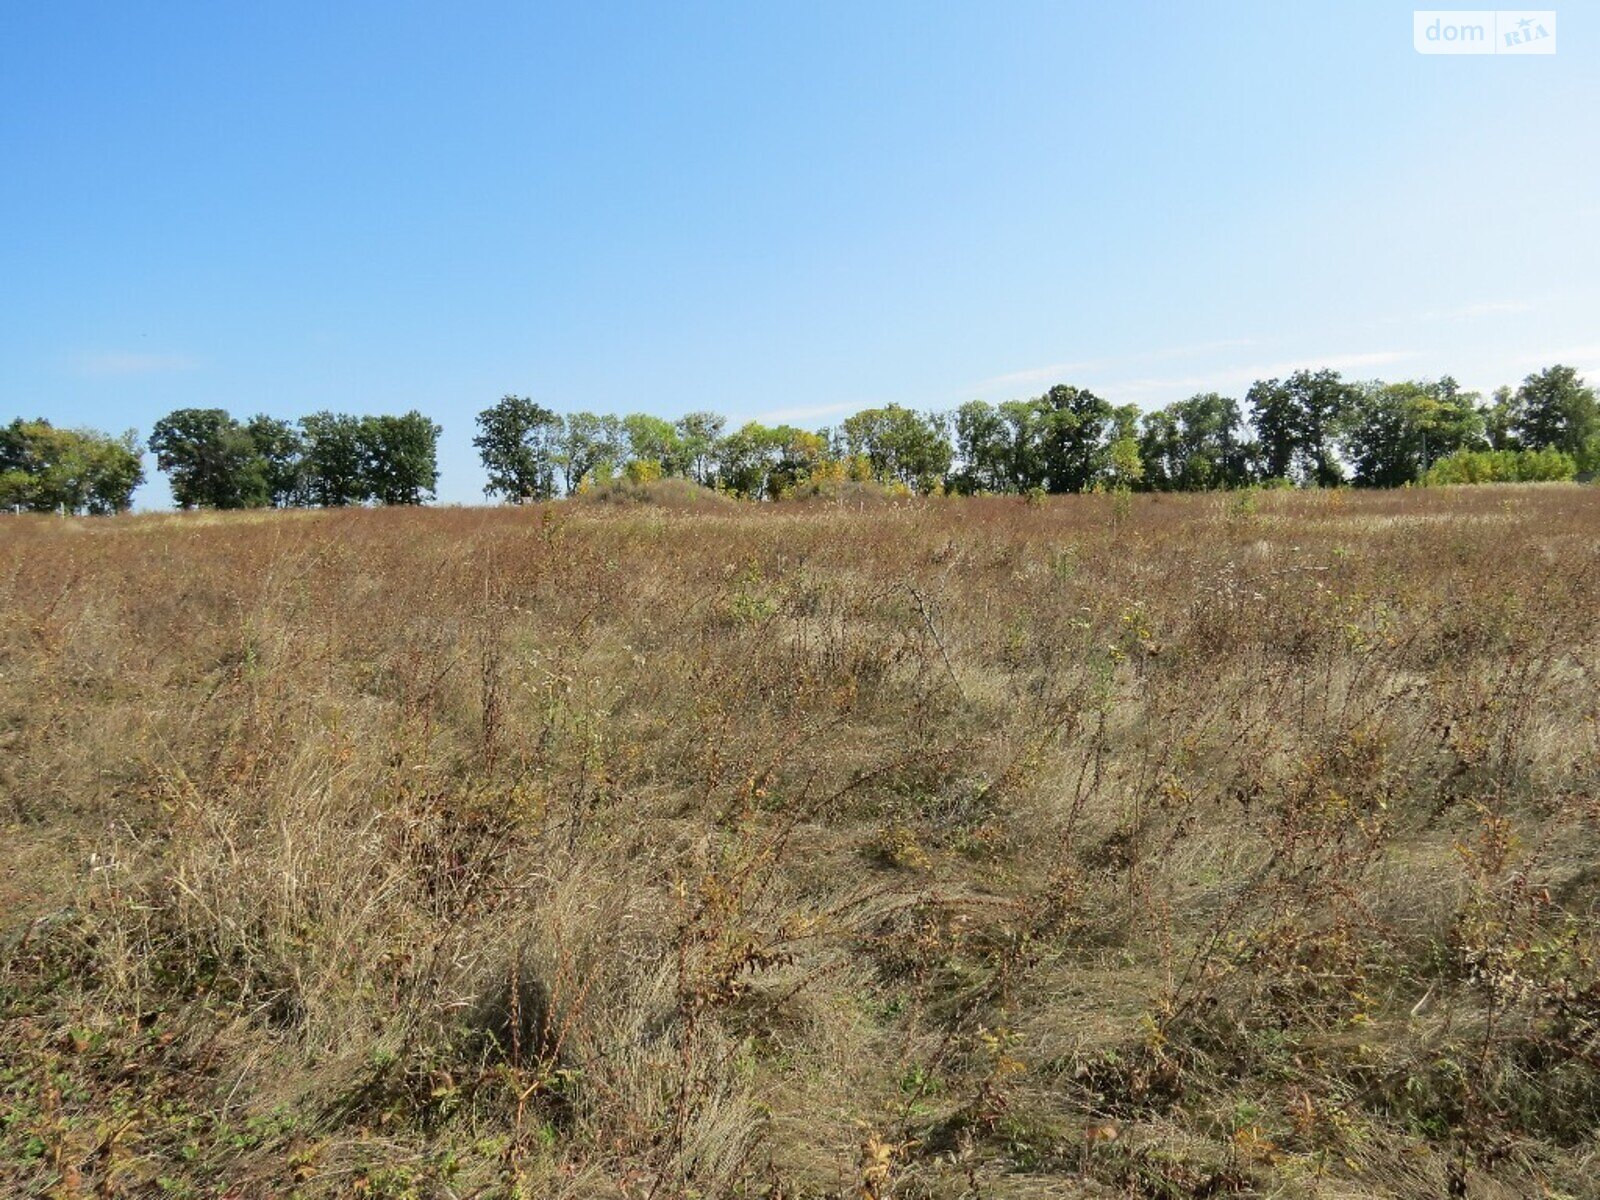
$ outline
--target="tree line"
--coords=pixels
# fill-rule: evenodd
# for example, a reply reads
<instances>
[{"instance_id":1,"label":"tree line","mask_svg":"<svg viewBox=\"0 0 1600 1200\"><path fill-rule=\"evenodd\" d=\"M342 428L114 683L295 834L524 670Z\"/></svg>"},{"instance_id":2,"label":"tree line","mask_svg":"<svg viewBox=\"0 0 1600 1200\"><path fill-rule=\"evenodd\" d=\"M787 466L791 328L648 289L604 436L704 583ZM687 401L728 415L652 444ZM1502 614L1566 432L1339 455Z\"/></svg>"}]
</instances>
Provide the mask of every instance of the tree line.
<instances>
[{"instance_id":1,"label":"tree line","mask_svg":"<svg viewBox=\"0 0 1600 1200\"><path fill-rule=\"evenodd\" d=\"M437 444L441 428L421 413L358 416L321 411L293 423L261 414L241 423L221 408L184 408L166 415L153 426L148 445L160 470L168 475L174 500L182 508L334 507L370 503L413 506L433 497L438 483ZM28 511L103 514L125 511L144 476L138 435L131 431L118 439L90 430L57 429L46 420L17 420L0 430L0 506Z\"/></svg>"},{"instance_id":2,"label":"tree line","mask_svg":"<svg viewBox=\"0 0 1600 1200\"><path fill-rule=\"evenodd\" d=\"M356 416L322 411L300 419L297 424L260 414L241 424L222 409L190 409L170 413L153 427L149 445L161 470L169 475L174 499L183 508L332 507L369 503L415 505L433 497L437 482L437 443L441 428L418 411L399 415Z\"/></svg>"},{"instance_id":3,"label":"tree line","mask_svg":"<svg viewBox=\"0 0 1600 1200\"><path fill-rule=\"evenodd\" d=\"M822 493L849 484L873 484L909 494L1030 494L1106 490L1197 491L1258 485L1392 487L1406 485L1566 479L1600 469L1600 402L1575 369L1557 364L1483 398L1447 376L1434 381L1350 382L1328 369L1253 383L1242 400L1206 392L1152 411L1113 404L1087 389L1059 384L1035 398L992 404L977 399L947 413L923 413L895 404L866 409L820 431L751 422L730 431L719 414L700 410L673 421L645 414L559 413L528 398L509 395L477 415L476 446L488 478L484 493L522 503L614 485L677 478L749 500ZM419 504L436 494L439 427L422 414L359 416L319 411L294 423L260 414L242 423L220 408L184 408L157 421L147 444L181 508L223 508ZM31 511L123 512L144 476L137 436L55 428L47 420L17 420L0 430L0 505Z\"/></svg>"},{"instance_id":4,"label":"tree line","mask_svg":"<svg viewBox=\"0 0 1600 1200\"><path fill-rule=\"evenodd\" d=\"M42 512L108 514L126 510L144 475L137 435L132 430L118 438L95 431L57 428L45 419L27 420L19 418L0 428L0 508Z\"/></svg>"},{"instance_id":5,"label":"tree line","mask_svg":"<svg viewBox=\"0 0 1600 1200\"><path fill-rule=\"evenodd\" d=\"M894 404L858 412L836 427L816 431L751 422L729 432L721 415L696 411L674 422L647 415L560 414L526 397L508 396L478 415L475 442L489 479L484 492L519 502L575 493L618 480L640 483L676 476L744 498L769 499L856 481L916 493L1000 494L1065 493L1115 489L1190 491L1268 485L1393 487L1407 484L1569 479L1600 466L1600 403L1573 368L1558 365L1528 376L1518 388L1500 388L1489 398L1461 390L1456 381L1353 382L1328 369L1255 382L1241 401L1215 393L1202 393L1151 412L1113 404L1089 390L1060 384L1038 397L993 405L975 400L949 413L922 413Z\"/></svg>"}]
</instances>

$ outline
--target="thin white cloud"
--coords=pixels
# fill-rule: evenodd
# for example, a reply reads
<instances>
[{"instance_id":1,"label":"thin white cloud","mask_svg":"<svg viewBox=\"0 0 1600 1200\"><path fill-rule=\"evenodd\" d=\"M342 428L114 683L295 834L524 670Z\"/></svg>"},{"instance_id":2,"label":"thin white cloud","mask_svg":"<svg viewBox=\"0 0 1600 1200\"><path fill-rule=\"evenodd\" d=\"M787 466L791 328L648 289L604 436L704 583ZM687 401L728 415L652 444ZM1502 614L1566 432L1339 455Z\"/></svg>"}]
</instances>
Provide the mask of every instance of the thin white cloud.
<instances>
[{"instance_id":1,"label":"thin white cloud","mask_svg":"<svg viewBox=\"0 0 1600 1200\"><path fill-rule=\"evenodd\" d=\"M199 362L189 355L172 353L148 353L112 352L84 356L75 363L76 373L91 377L109 377L116 378L140 375L183 372L198 369Z\"/></svg>"},{"instance_id":2,"label":"thin white cloud","mask_svg":"<svg viewBox=\"0 0 1600 1200\"><path fill-rule=\"evenodd\" d=\"M1058 380L1066 376L1087 371L1101 370L1117 360L1087 360L1083 361L1058 363L1010 372L981 381L973 386L972 390L979 391L995 390L1020 385L1037 383L1052 379Z\"/></svg>"},{"instance_id":3,"label":"thin white cloud","mask_svg":"<svg viewBox=\"0 0 1600 1200\"><path fill-rule=\"evenodd\" d=\"M1219 350L1247 347L1257 344L1255 339L1247 338L1235 338L1162 349L1138 357L1148 359L1167 359L1183 357L1213 352Z\"/></svg>"},{"instance_id":4,"label":"thin white cloud","mask_svg":"<svg viewBox=\"0 0 1600 1200\"><path fill-rule=\"evenodd\" d=\"M846 402L820 406L794 407L770 410L752 415L739 415L729 418L729 428L736 428L740 425L752 421L767 425L786 424L812 420L816 418L859 411L871 405Z\"/></svg>"},{"instance_id":5,"label":"thin white cloud","mask_svg":"<svg viewBox=\"0 0 1600 1200\"><path fill-rule=\"evenodd\" d=\"M1474 304L1455 309L1430 311L1421 314L1423 321L1468 321L1490 316L1523 313L1530 311L1535 307L1530 303L1521 301L1499 301Z\"/></svg>"},{"instance_id":6,"label":"thin white cloud","mask_svg":"<svg viewBox=\"0 0 1600 1200\"><path fill-rule=\"evenodd\" d=\"M1591 361L1600 360L1600 345L1585 346L1543 351L1537 354L1522 356L1517 359L1518 364L1524 366L1548 366L1558 363L1571 364L1574 360Z\"/></svg>"},{"instance_id":7,"label":"thin white cloud","mask_svg":"<svg viewBox=\"0 0 1600 1200\"><path fill-rule=\"evenodd\" d=\"M1417 357L1415 351L1374 351L1323 356L1229 367L1177 377L1156 377L1128 379L1104 385L1104 394L1112 398L1124 394L1135 396L1163 393L1193 393L1246 385L1257 380L1279 378L1301 370L1331 369L1342 374L1390 364Z\"/></svg>"},{"instance_id":8,"label":"thin white cloud","mask_svg":"<svg viewBox=\"0 0 1600 1200\"><path fill-rule=\"evenodd\" d=\"M1328 369L1344 373L1372 366L1382 366L1417 357L1417 351L1399 350L1386 350L1300 358L1276 363L1238 368L1230 373L1233 378L1257 379L1278 377L1302 370Z\"/></svg>"},{"instance_id":9,"label":"thin white cloud","mask_svg":"<svg viewBox=\"0 0 1600 1200\"><path fill-rule=\"evenodd\" d=\"M1028 385L1051 381L1057 382L1074 375L1109 372L1143 363L1193 357L1228 349L1234 349L1255 345L1254 339L1241 338L1163 348L1135 355L1057 363L1010 372L980 381L969 389L975 392L994 392L1021 385Z\"/></svg>"},{"instance_id":10,"label":"thin white cloud","mask_svg":"<svg viewBox=\"0 0 1600 1200\"><path fill-rule=\"evenodd\" d=\"M1516 360L1517 374L1524 375L1558 364L1572 367L1582 379L1592 386L1600 382L1600 345L1593 346L1571 347L1521 357Z\"/></svg>"},{"instance_id":11,"label":"thin white cloud","mask_svg":"<svg viewBox=\"0 0 1600 1200\"><path fill-rule=\"evenodd\" d=\"M1270 361L1253 361L1172 375L1121 375L1110 368L1121 363L1124 367L1260 344L1250 338L1162 349L1143 355L1092 362L1066 363L1011 373L990 381L989 395L993 398L1003 380L1015 386L1068 380L1085 385L1114 403L1160 404L1210 390L1238 394L1256 380L1287 377L1297 371L1328 369L1361 378L1364 371L1421 357L1416 350L1386 350L1355 352ZM798 406L730 416L728 427L735 428L750 420L766 424L805 424L825 418L856 413L881 401L856 401L816 406ZM982 392L975 389L962 393L967 398Z\"/></svg>"}]
</instances>

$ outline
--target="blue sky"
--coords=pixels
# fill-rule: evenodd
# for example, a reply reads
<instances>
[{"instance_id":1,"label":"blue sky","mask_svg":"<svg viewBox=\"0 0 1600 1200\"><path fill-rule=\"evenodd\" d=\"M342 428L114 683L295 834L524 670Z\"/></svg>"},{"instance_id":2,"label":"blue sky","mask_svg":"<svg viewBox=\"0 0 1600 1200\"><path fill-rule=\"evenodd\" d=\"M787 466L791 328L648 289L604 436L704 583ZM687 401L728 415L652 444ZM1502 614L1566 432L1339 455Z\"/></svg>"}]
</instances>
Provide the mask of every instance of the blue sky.
<instances>
[{"instance_id":1,"label":"blue sky","mask_svg":"<svg viewBox=\"0 0 1600 1200\"><path fill-rule=\"evenodd\" d=\"M476 503L483 481L470 446L474 413L510 391L558 408L677 415L692 408L817 426L888 401L928 409L1035 394L1061 381L1150 407L1212 388L1240 396L1252 379L1325 363L1357 378L1453 375L1485 391L1559 360L1600 378L1600 95L1595 5L1560 7L1556 56L1419 56L1412 47L1412 6L1389 3L606 3L0 3L0 421L19 414L120 431L192 404L294 417L316 410L427 412L443 425L440 500ZM167 502L158 476L139 495L144 506Z\"/></svg>"}]
</instances>

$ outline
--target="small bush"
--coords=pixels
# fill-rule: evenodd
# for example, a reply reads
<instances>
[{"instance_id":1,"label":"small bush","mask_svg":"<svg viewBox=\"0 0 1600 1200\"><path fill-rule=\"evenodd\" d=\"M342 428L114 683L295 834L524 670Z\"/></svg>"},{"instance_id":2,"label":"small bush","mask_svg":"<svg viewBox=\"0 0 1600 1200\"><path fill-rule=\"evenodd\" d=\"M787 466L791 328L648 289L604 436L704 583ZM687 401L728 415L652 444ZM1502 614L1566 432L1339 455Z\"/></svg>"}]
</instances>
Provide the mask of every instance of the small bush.
<instances>
[{"instance_id":1,"label":"small bush","mask_svg":"<svg viewBox=\"0 0 1600 1200\"><path fill-rule=\"evenodd\" d=\"M1573 480L1577 474L1577 463L1571 456L1553 449L1540 450L1460 451L1438 461L1426 472L1425 483L1429 486L1493 483L1562 482Z\"/></svg>"},{"instance_id":2,"label":"small bush","mask_svg":"<svg viewBox=\"0 0 1600 1200\"><path fill-rule=\"evenodd\" d=\"M605 504L636 504L675 509L694 508L732 503L729 497L687 479L679 478L634 478L628 473L609 482L601 484L574 497L580 501Z\"/></svg>"},{"instance_id":3,"label":"small bush","mask_svg":"<svg viewBox=\"0 0 1600 1200\"><path fill-rule=\"evenodd\" d=\"M909 497L910 493L903 485L886 486L875 482L848 479L810 478L786 490L780 497L780 501L787 503L827 503L856 508L880 505Z\"/></svg>"}]
</instances>

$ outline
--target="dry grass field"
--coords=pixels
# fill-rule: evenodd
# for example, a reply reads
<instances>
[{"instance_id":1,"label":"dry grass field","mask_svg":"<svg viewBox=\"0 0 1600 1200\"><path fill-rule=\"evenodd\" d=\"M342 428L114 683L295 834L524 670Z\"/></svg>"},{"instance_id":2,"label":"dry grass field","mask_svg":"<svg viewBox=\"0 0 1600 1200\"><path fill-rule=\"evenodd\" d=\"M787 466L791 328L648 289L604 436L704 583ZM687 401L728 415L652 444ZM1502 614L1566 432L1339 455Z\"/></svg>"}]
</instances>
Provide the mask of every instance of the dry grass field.
<instances>
[{"instance_id":1,"label":"dry grass field","mask_svg":"<svg viewBox=\"0 0 1600 1200\"><path fill-rule=\"evenodd\" d=\"M25 1197L1157 1197L1585 1197L1600 1188L1600 488L1537 487L806 505L566 503L530 508L0 519L0 1195Z\"/></svg>"}]
</instances>

